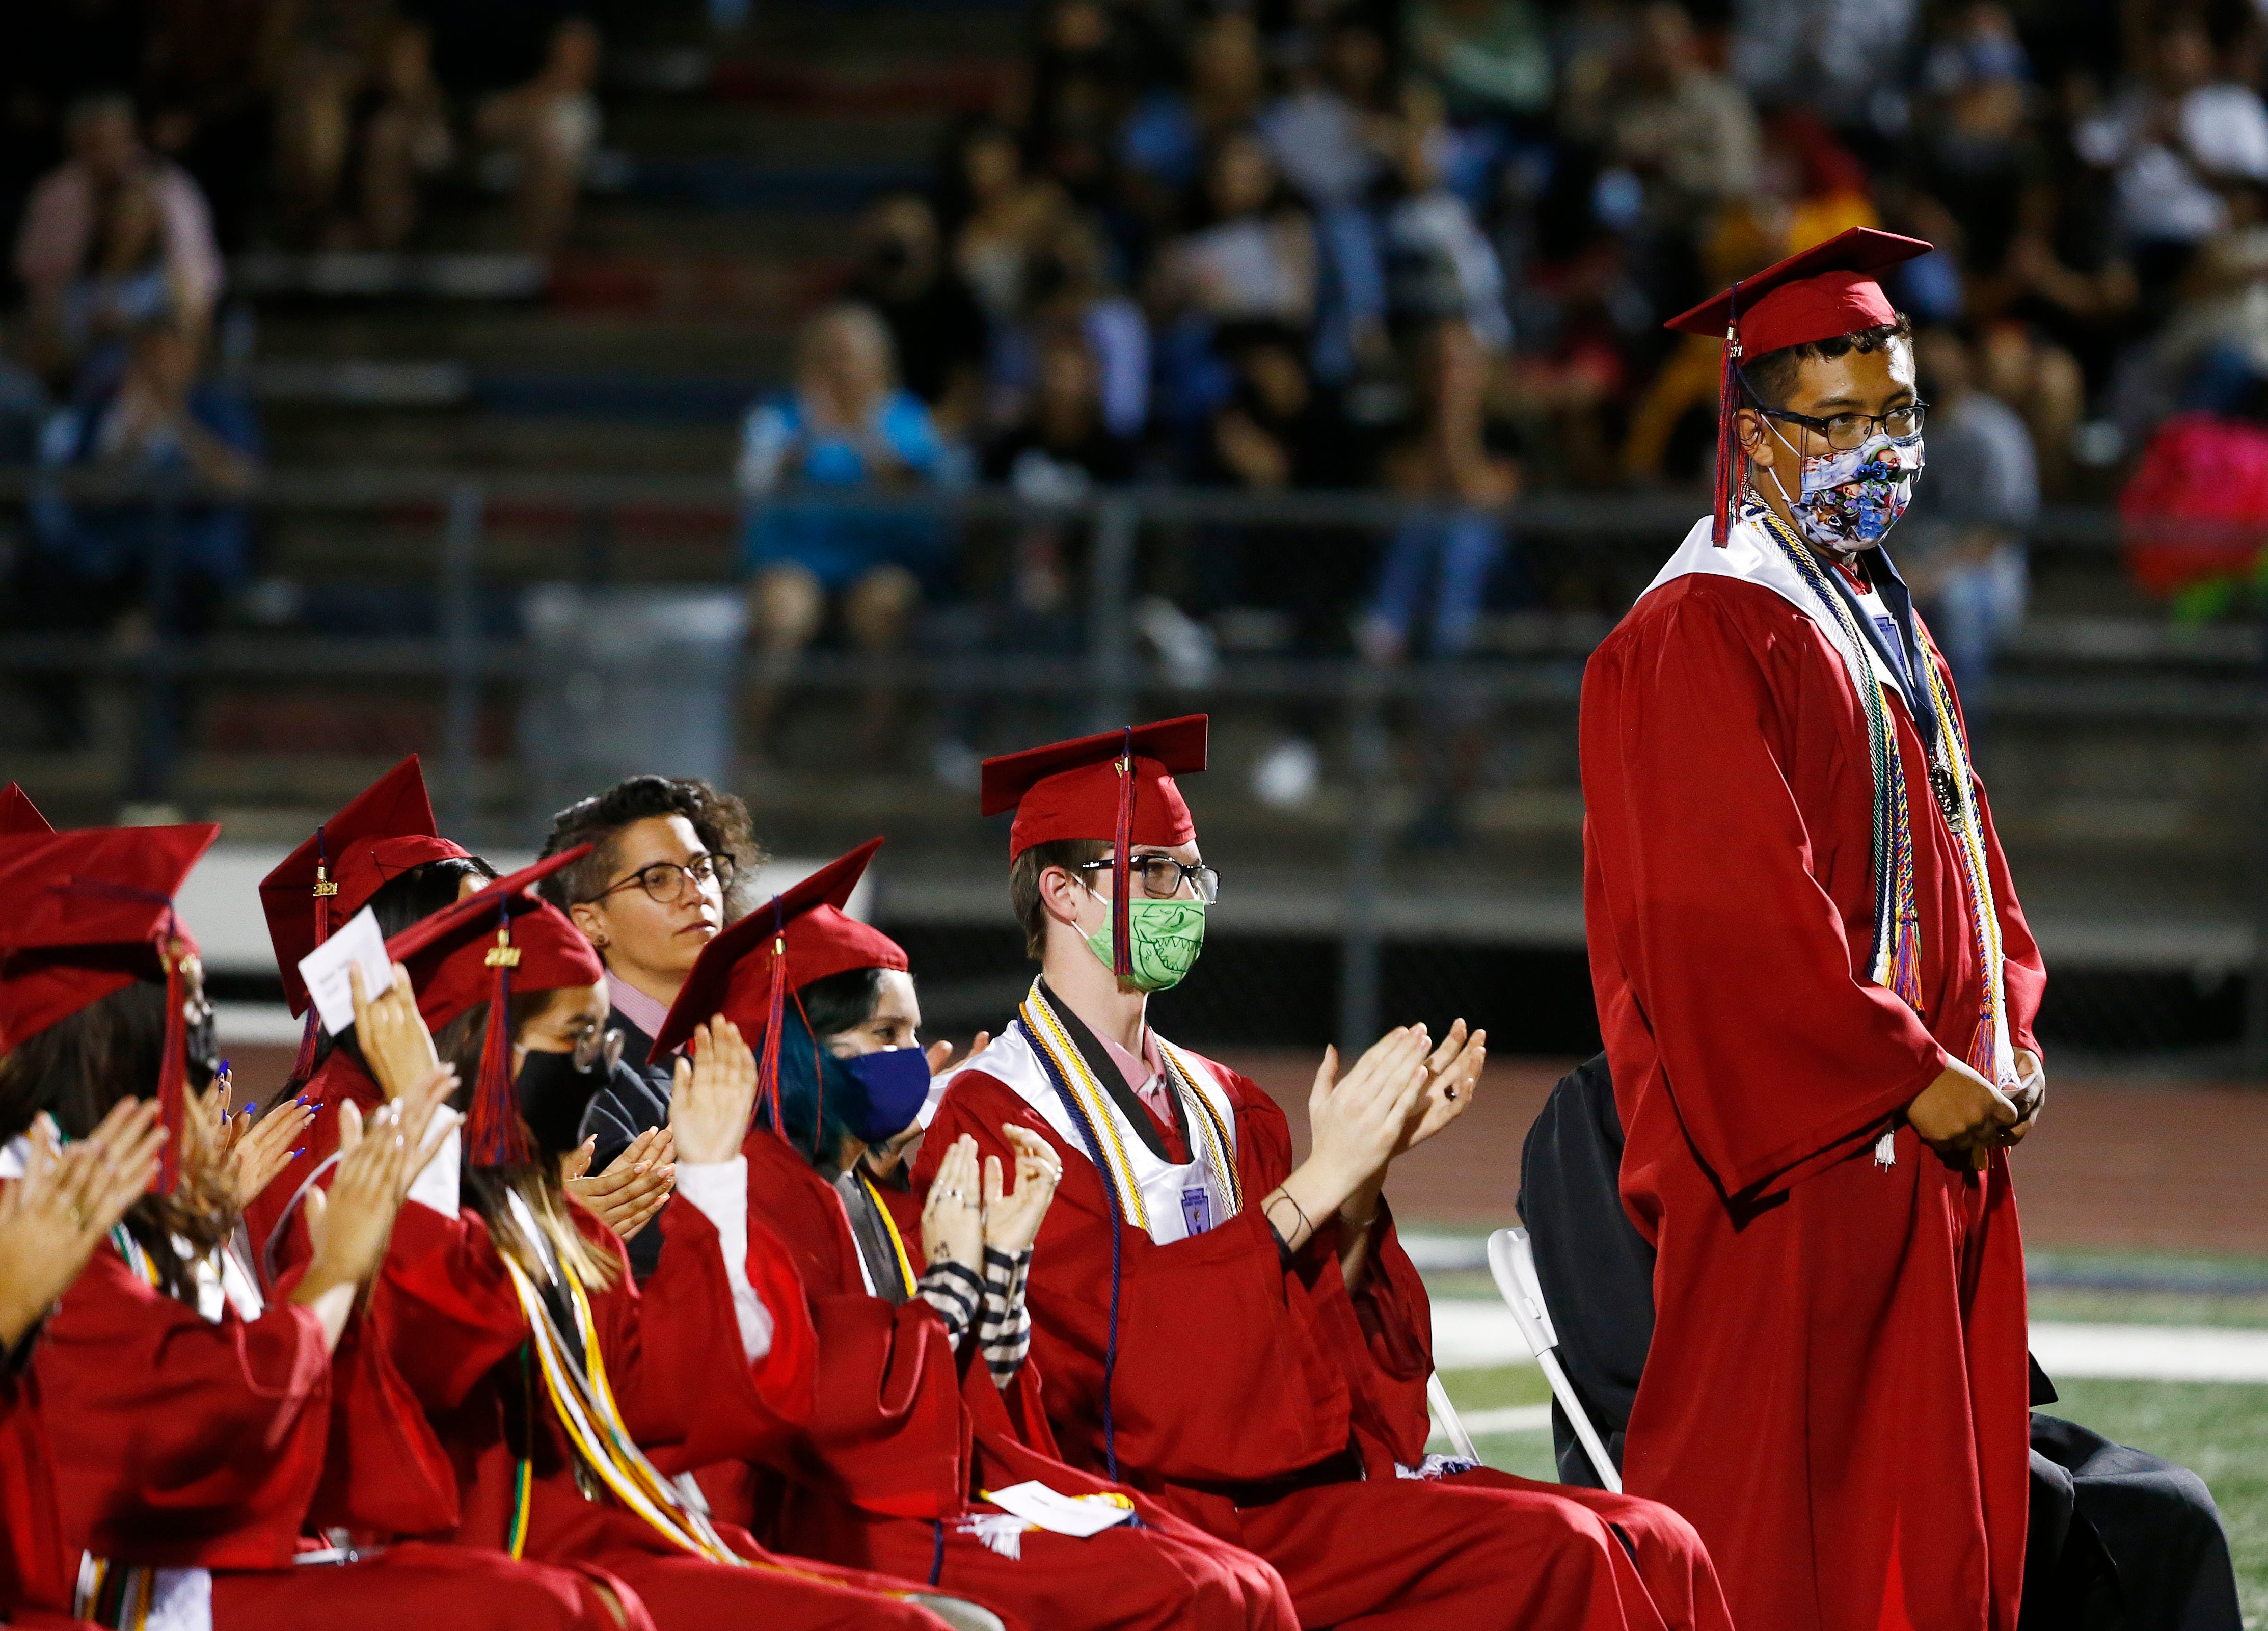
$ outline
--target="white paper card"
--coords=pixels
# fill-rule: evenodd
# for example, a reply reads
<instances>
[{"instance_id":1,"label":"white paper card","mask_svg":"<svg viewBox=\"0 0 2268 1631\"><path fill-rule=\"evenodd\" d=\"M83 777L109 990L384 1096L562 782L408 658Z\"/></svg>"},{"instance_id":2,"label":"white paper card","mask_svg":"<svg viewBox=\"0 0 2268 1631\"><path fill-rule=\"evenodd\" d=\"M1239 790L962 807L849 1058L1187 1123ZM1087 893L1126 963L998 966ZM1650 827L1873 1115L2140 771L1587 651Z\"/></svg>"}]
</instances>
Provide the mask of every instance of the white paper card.
<instances>
[{"instance_id":1,"label":"white paper card","mask_svg":"<svg viewBox=\"0 0 2268 1631\"><path fill-rule=\"evenodd\" d=\"M309 992L326 1030L335 1037L353 1025L354 1015L349 970L355 965L362 967L365 995L374 998L392 985L392 965L373 911L366 906L298 963L298 970Z\"/></svg>"},{"instance_id":2,"label":"white paper card","mask_svg":"<svg viewBox=\"0 0 2268 1631\"><path fill-rule=\"evenodd\" d=\"M983 1498L1030 1524L1050 1532L1086 1538L1127 1521L1134 1516L1133 1509L1101 1497L1076 1497L1064 1495L1034 1480L983 1494Z\"/></svg>"}]
</instances>

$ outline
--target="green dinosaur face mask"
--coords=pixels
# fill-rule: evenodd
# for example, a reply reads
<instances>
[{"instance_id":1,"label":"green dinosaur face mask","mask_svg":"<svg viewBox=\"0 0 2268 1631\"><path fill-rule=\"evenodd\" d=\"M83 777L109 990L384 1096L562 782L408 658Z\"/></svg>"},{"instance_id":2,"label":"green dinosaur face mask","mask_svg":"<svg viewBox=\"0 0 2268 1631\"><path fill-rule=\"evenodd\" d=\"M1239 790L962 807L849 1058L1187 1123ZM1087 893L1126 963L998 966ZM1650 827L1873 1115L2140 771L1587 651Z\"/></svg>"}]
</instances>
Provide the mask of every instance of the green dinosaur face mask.
<instances>
[{"instance_id":1,"label":"green dinosaur face mask","mask_svg":"<svg viewBox=\"0 0 2268 1631\"><path fill-rule=\"evenodd\" d=\"M1136 898L1130 903L1130 944L1132 969L1129 982L1145 993L1170 989L1186 977L1202 950L1205 927L1205 903L1197 900ZM1087 944L1107 968L1113 964L1112 934L1108 923L1088 937Z\"/></svg>"}]
</instances>

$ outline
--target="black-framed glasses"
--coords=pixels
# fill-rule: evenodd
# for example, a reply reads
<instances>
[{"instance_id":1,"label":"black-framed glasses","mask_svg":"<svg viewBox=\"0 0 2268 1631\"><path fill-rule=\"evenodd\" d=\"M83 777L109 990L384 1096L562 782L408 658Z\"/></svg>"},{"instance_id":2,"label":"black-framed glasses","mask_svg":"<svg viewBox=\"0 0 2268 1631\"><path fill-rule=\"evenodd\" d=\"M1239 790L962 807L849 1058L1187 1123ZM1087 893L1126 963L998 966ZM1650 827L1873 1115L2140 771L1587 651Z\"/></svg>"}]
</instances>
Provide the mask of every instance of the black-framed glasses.
<instances>
[{"instance_id":1,"label":"black-framed glasses","mask_svg":"<svg viewBox=\"0 0 2268 1631\"><path fill-rule=\"evenodd\" d=\"M1130 857L1129 870L1145 897L1156 899L1175 898L1186 880L1197 899L1210 904L1219 898L1219 871L1209 866L1186 864L1168 855L1154 854ZM1112 868L1114 862L1111 857L1079 864L1075 869L1082 872Z\"/></svg>"},{"instance_id":2,"label":"black-framed glasses","mask_svg":"<svg viewBox=\"0 0 2268 1631\"><path fill-rule=\"evenodd\" d=\"M730 853L704 854L688 864L664 861L651 863L607 888L585 904L594 904L621 891L634 887L642 888L653 902L666 906L680 904L688 886L698 891L713 888L720 895L728 890L735 875L737 863Z\"/></svg>"},{"instance_id":3,"label":"black-framed glasses","mask_svg":"<svg viewBox=\"0 0 2268 1631\"><path fill-rule=\"evenodd\" d=\"M1920 400L1878 416L1853 412L1822 418L1781 410L1760 408L1756 410L1767 417L1798 424L1822 438L1832 451L1851 453L1865 446L1877 429L1895 440L1903 441L1921 433L1929 405Z\"/></svg>"}]
</instances>

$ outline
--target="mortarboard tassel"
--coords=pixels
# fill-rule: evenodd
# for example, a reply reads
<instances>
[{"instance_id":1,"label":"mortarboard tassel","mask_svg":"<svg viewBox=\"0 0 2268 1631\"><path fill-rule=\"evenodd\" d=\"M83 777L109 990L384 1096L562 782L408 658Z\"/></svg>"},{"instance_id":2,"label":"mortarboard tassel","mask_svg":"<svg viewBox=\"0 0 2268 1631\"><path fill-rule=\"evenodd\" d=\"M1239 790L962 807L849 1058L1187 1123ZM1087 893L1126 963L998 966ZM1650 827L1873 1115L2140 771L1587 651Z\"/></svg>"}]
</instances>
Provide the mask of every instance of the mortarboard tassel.
<instances>
[{"instance_id":1,"label":"mortarboard tassel","mask_svg":"<svg viewBox=\"0 0 2268 1631\"><path fill-rule=\"evenodd\" d=\"M1130 941L1130 856L1136 786L1132 772L1132 727L1125 727L1121 756L1116 765L1120 779L1114 845L1112 919L1113 972L1116 978L1129 978L1133 972Z\"/></svg>"},{"instance_id":2,"label":"mortarboard tassel","mask_svg":"<svg viewBox=\"0 0 2268 1631\"><path fill-rule=\"evenodd\" d=\"M519 964L521 953L511 943L509 900L501 903L497 943L486 954L485 964L496 971L481 1063L466 1131L472 1165L490 1168L524 1164L534 1159L517 1103L512 1062L511 970Z\"/></svg>"},{"instance_id":3,"label":"mortarboard tassel","mask_svg":"<svg viewBox=\"0 0 2268 1631\"><path fill-rule=\"evenodd\" d=\"M329 937L331 902L338 891L337 883L328 877L328 859L324 824L319 823L315 834L318 854L316 879L313 886L313 934L315 946L320 946ZM295 1094L313 1074L320 1030L320 1015L311 1002L299 1049L285 1086L285 1095Z\"/></svg>"},{"instance_id":4,"label":"mortarboard tassel","mask_svg":"<svg viewBox=\"0 0 2268 1631\"><path fill-rule=\"evenodd\" d=\"M160 1123L167 1135L160 1149L158 1171L151 1192L165 1198L173 1195L181 1179L181 1144L186 1118L186 1020L181 971L187 955L175 930L175 919L169 906L158 943L159 958L166 972L166 1015L158 1089Z\"/></svg>"},{"instance_id":5,"label":"mortarboard tassel","mask_svg":"<svg viewBox=\"0 0 2268 1631\"><path fill-rule=\"evenodd\" d=\"M823 1061L820 1059L818 1039L811 1026L799 991L792 994L800 1018L814 1044L813 1055L814 1082L814 1118L811 1154L815 1159L821 1154L824 1121L824 1076Z\"/></svg>"},{"instance_id":6,"label":"mortarboard tassel","mask_svg":"<svg viewBox=\"0 0 2268 1631\"><path fill-rule=\"evenodd\" d=\"M1736 417L1742 403L1740 390L1742 346L1737 328L1738 281L1727 292L1728 314L1720 371L1718 433L1714 472L1714 506L1712 541L1718 548L1726 545L1735 502L1740 474L1740 453Z\"/></svg>"},{"instance_id":7,"label":"mortarboard tassel","mask_svg":"<svg viewBox=\"0 0 2268 1631\"><path fill-rule=\"evenodd\" d=\"M758 1096L766 1107L772 1130L784 1140L787 1136L782 1118L779 1073L780 1035L784 1021L786 985L786 951L780 897L775 894L772 903L776 927L768 996L766 1032L759 1061Z\"/></svg>"}]
</instances>

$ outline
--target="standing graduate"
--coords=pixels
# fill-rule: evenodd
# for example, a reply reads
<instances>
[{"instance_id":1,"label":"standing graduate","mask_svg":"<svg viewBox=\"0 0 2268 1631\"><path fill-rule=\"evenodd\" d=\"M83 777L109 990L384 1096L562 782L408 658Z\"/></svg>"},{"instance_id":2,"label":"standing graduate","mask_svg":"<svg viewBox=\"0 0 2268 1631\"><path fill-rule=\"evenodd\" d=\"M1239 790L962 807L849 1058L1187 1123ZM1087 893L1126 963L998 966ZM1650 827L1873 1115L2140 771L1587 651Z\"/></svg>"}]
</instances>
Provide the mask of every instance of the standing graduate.
<instances>
[{"instance_id":1,"label":"standing graduate","mask_svg":"<svg viewBox=\"0 0 2268 1631\"><path fill-rule=\"evenodd\" d=\"M763 1539L789 1551L969 1590L1057 1631L1294 1631L1296 1620L1283 1583L1265 1562L1176 1518L1162 1506L1057 1459L1028 1346L1030 1324L1024 1296L1034 1242L1061 1170L1051 1147L1033 1132L1008 1126L1016 1191L1004 1198L1001 1166L982 1174L966 1139L915 1230L902 1232L861 1157L914 1125L945 1050L922 1050L919 1006L903 948L843 911L880 838L809 876L710 942L659 1033L671 1049L722 1015L776 1062L744 1148L750 1214L791 1251L809 1297L821 1355L812 1416L787 1443L762 1443L751 1464L703 1470L714 1509L745 1504ZM987 1493L1036 1481L1060 1496L1135 1517L1086 1537L1030 1525L1001 1508Z\"/></svg>"},{"instance_id":2,"label":"standing graduate","mask_svg":"<svg viewBox=\"0 0 2268 1631\"><path fill-rule=\"evenodd\" d=\"M1195 715L993 759L983 767L983 812L1014 810L1010 894L1041 971L1011 1029L951 1079L926 1133L914 1185L932 1193L962 1138L1006 1163L1015 1157L1004 1127L1036 1133L1057 1150L1064 1175L1037 1242L1027 1292L1046 1410L1064 1459L1121 1481L1276 1567L1304 1625L1520 1630L1729 1625L1709 1560L1684 1520L1653 1502L1546 1486L1429 1455L1430 1305L1382 1195L1388 1163L1462 1115L1477 1086L1485 1038L1456 1026L1437 1049L1420 1027L1393 1030L1343 1075L1328 1051L1308 1102L1313 1154L1295 1167L1285 1115L1249 1079L1160 1038L1146 1022L1147 995L1177 984L1197 960L1219 875L1204 863L1174 775L1204 769L1208 721Z\"/></svg>"},{"instance_id":3,"label":"standing graduate","mask_svg":"<svg viewBox=\"0 0 2268 1631\"><path fill-rule=\"evenodd\" d=\"M675 1077L671 1118L696 1188L662 1220L666 1236L658 1271L641 1295L615 1233L569 1199L557 1172L593 1098L605 1085L606 987L595 954L565 916L528 892L541 877L580 858L579 848L552 857L438 911L389 941L395 979L373 1000L357 988L356 1028L366 1063L391 1098L440 1060L468 1081L465 1135L422 1171L396 1229L382 1281L396 1299L388 1325L394 1355L448 1455L460 1499L454 1543L481 1552L603 1568L665 1631L759 1627L768 1631L938 1631L941 1624L998 1631L999 1619L973 1604L847 1570L776 1557L707 1511L644 1454L647 1443L700 1446L712 1416L788 1426L808 1412L814 1342L799 1282L777 1246L751 1240L740 1148L753 1103L756 1064L729 1022L703 1027Z\"/></svg>"},{"instance_id":4,"label":"standing graduate","mask_svg":"<svg viewBox=\"0 0 2268 1631\"><path fill-rule=\"evenodd\" d=\"M277 1303L268 1303L227 1247L245 1188L263 1164L227 1124L195 945L171 901L215 827L77 830L0 849L0 1172L18 1178L40 1159L36 1128L46 1116L73 1139L115 1140L140 1125L128 1095L151 1092L165 1133L157 1170L47 1318L31 1354L65 1567L18 1581L37 1607L108 1626L380 1627L442 1613L466 1627L593 1627L616 1623L583 1577L416 1542L361 1557L306 1539L313 1528L430 1527L445 1508L438 1447L401 1420L416 1406L369 1328L388 1314L372 1279L435 1111L431 1087L414 1110L342 1118L342 1162L310 1259ZM82 1234L112 1207L91 1194L69 1221ZM122 1165L140 1160L144 1146L118 1151Z\"/></svg>"},{"instance_id":5,"label":"standing graduate","mask_svg":"<svg viewBox=\"0 0 2268 1631\"><path fill-rule=\"evenodd\" d=\"M1858 228L1748 279L1670 326L1727 337L1718 499L1588 665L1581 705L1587 926L1595 993L1627 1145L1619 1176L1624 1205L1655 1251L1656 1328L1627 1429L1625 1487L1675 1506L1709 1542L1740 1625L1785 1631L2008 1631L2016 1624L2026 1537L2028 1390L2023 1261L2005 1150L2028 1130L2044 1090L2033 1025L2045 981L1972 767L1949 673L1881 545L1921 471L1923 420L1907 327L1872 275L1930 246Z\"/></svg>"}]
</instances>

